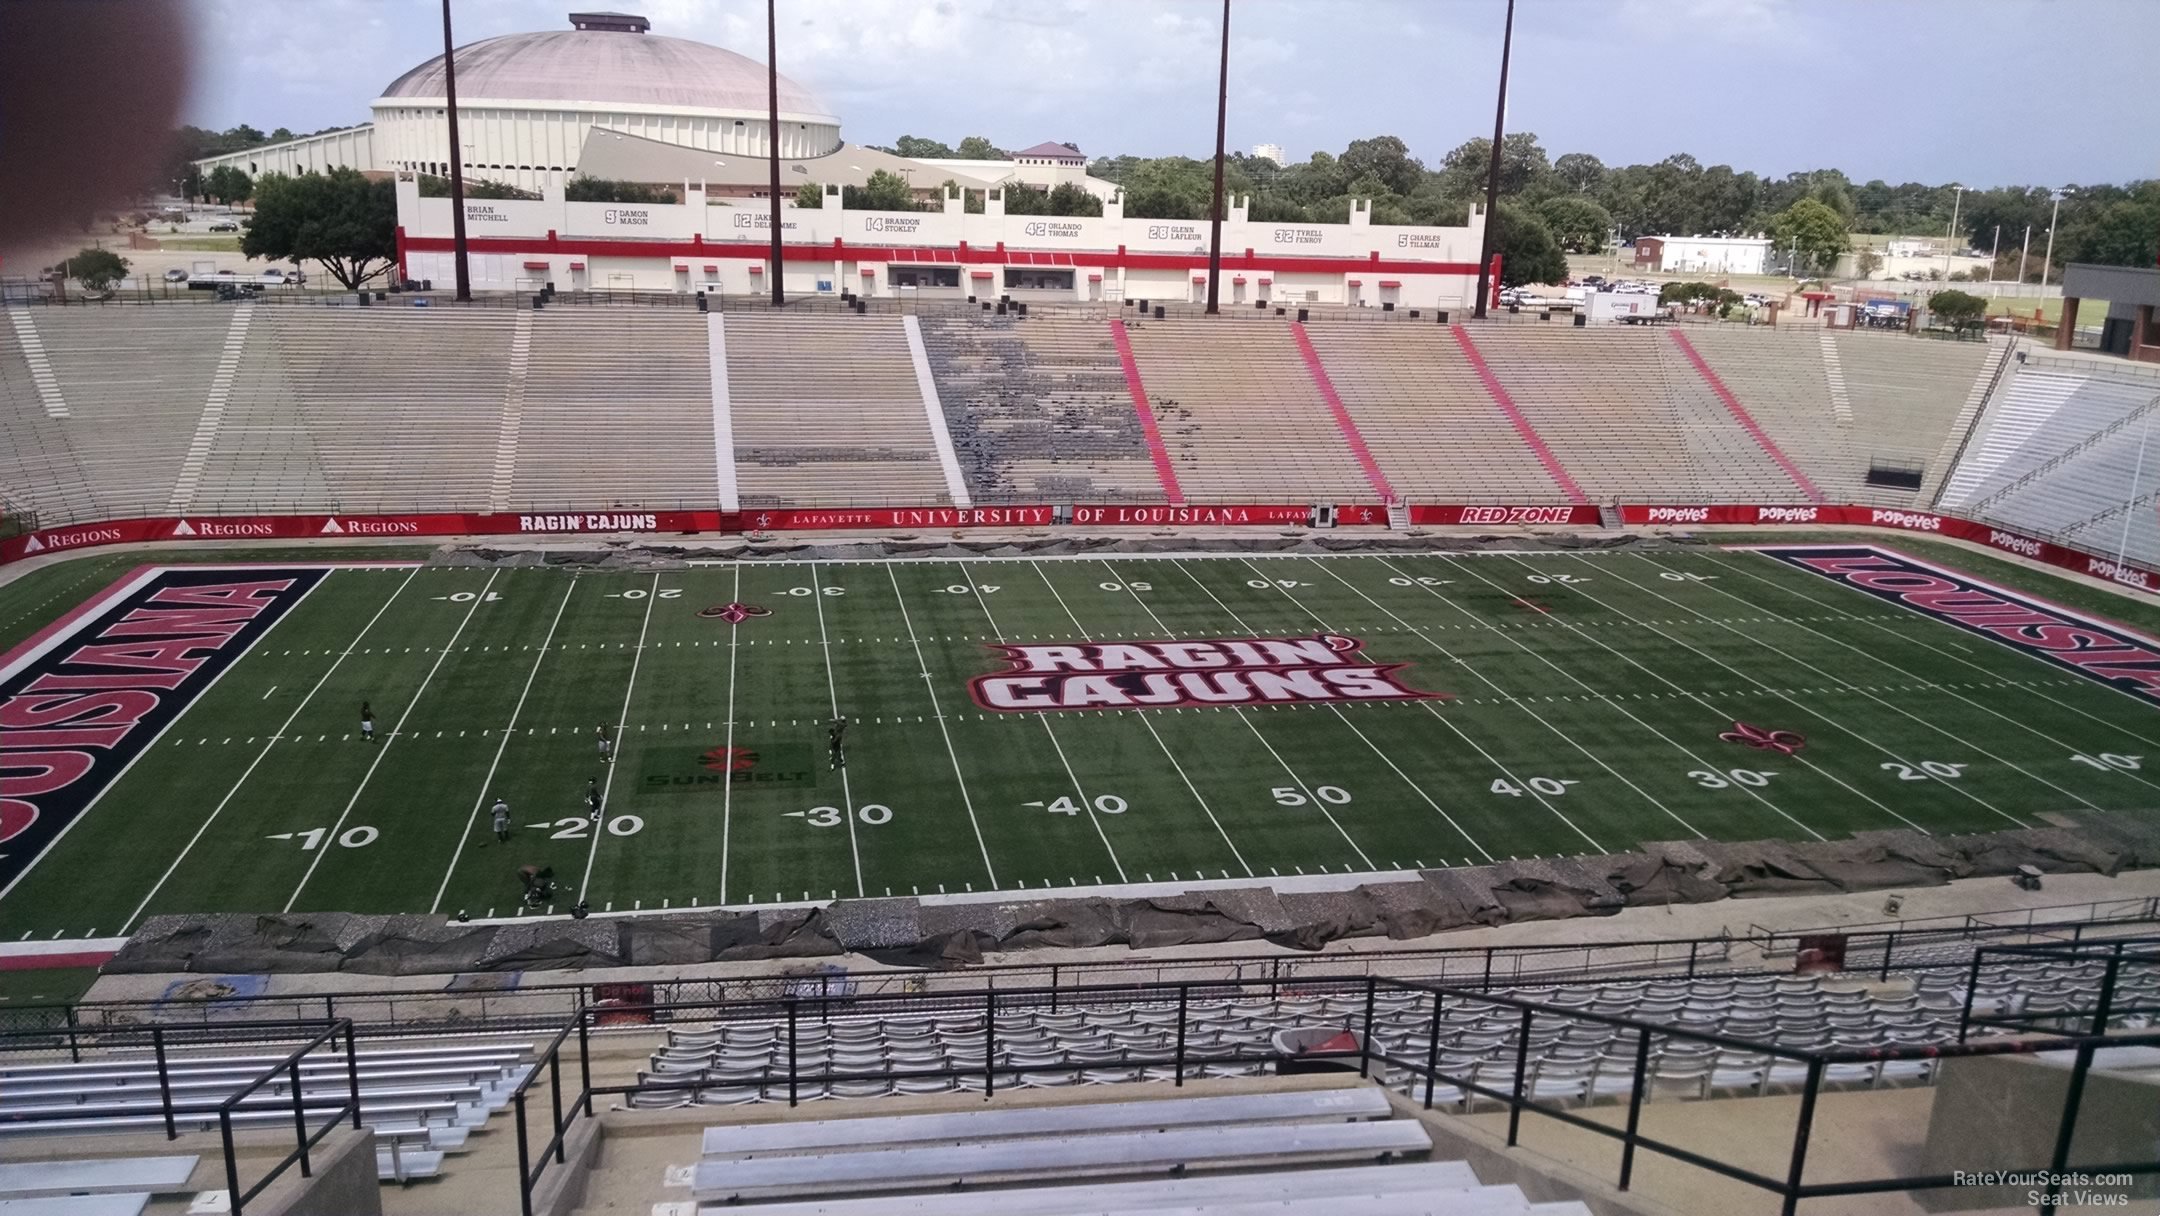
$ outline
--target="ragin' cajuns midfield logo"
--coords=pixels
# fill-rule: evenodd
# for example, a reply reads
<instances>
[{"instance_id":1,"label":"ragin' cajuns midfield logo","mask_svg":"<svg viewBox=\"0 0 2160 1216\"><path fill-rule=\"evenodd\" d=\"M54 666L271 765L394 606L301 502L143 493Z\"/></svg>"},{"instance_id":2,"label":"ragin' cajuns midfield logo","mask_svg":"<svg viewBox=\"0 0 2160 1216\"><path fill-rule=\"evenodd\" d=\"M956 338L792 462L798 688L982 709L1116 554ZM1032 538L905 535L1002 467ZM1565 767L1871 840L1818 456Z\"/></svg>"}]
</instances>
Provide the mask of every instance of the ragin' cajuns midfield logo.
<instances>
[{"instance_id":1,"label":"ragin' cajuns midfield logo","mask_svg":"<svg viewBox=\"0 0 2160 1216\"><path fill-rule=\"evenodd\" d=\"M1317 704L1366 701L1445 700L1452 694L1419 691L1402 684L1398 674L1407 664L1370 662L1362 654L1363 641L1346 636L1324 634L1302 637L992 645L1009 663L1008 670L974 677L968 689L983 709L1005 712L1196 707L1265 704Z\"/></svg>"}]
</instances>

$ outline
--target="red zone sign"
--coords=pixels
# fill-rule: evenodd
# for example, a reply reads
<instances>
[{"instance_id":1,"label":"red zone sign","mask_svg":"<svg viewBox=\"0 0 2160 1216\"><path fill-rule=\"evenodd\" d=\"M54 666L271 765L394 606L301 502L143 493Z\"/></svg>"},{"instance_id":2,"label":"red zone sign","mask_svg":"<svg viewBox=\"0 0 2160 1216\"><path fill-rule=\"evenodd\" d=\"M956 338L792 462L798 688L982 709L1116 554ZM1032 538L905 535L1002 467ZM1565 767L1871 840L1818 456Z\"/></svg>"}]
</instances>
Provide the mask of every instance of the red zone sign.
<instances>
[{"instance_id":1,"label":"red zone sign","mask_svg":"<svg viewBox=\"0 0 2160 1216\"><path fill-rule=\"evenodd\" d=\"M1888 550L1846 546L1766 546L1754 551L1977 635L1982 636L2149 701L2160 701L2160 641L2038 599Z\"/></svg>"},{"instance_id":2,"label":"red zone sign","mask_svg":"<svg viewBox=\"0 0 2160 1216\"><path fill-rule=\"evenodd\" d=\"M322 580L328 567L148 568L0 659L0 894L4 894L166 728L238 658Z\"/></svg>"},{"instance_id":3,"label":"red zone sign","mask_svg":"<svg viewBox=\"0 0 2160 1216\"><path fill-rule=\"evenodd\" d=\"M1003 712L1163 708L1266 704L1317 704L1361 701L1446 700L1451 694L1417 691L1401 683L1398 674L1407 664L1374 664L1362 656L1362 640L1322 633L1318 636L1205 640L992 645L1010 665L1006 671L977 676L969 683L970 696L984 709Z\"/></svg>"}]
</instances>

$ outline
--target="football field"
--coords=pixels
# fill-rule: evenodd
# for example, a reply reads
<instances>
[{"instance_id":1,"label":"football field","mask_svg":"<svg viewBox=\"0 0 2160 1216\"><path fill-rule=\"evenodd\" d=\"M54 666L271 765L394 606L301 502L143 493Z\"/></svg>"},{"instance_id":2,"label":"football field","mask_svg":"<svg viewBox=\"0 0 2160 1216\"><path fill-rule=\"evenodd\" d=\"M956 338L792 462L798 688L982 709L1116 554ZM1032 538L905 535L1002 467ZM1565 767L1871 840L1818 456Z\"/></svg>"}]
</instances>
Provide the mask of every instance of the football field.
<instances>
[{"instance_id":1,"label":"football field","mask_svg":"<svg viewBox=\"0 0 2160 1216\"><path fill-rule=\"evenodd\" d=\"M8 721L49 735L3 743L19 780L51 776L102 720L47 689L118 689L84 670L159 672L170 695L55 801L14 807L0 914L7 941L117 937L159 913L316 911L561 915L582 897L595 914L876 897L1264 881L1623 851L1653 840L1837 839L1878 828L1947 833L2046 825L2050 814L2160 806L2160 716L2121 671L2139 640L2119 628L2103 648L2119 664L2074 663L1894 599L1936 577L1893 558L1871 591L1799 563L1795 554L1873 565L1886 550L1826 546L1790 552L1706 549L1341 556L1088 557L725 563L645 572L297 562L129 570L112 593L9 655L6 692L49 718ZM198 668L178 650L115 641L131 604L174 605L229 652ZM520 867L551 867L557 892L535 908L520 906ZM489 824L498 797L511 808L507 843ZM2070 614L2026 597L2001 611ZM361 705L373 709L377 739L361 738ZM829 724L847 718L836 766Z\"/></svg>"}]
</instances>

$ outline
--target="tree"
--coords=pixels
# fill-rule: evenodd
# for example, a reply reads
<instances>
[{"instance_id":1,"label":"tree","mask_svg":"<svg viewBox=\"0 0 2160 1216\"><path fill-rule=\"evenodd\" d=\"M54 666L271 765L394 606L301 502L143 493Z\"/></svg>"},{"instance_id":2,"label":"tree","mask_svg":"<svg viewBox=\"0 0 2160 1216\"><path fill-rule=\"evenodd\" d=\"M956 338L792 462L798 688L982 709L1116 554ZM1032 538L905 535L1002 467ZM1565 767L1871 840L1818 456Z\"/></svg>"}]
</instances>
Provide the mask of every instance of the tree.
<instances>
[{"instance_id":1,"label":"tree","mask_svg":"<svg viewBox=\"0 0 2160 1216\"><path fill-rule=\"evenodd\" d=\"M1047 192L1015 181L1008 181L1002 186L1001 195L1006 215L1044 215L1050 213L1050 200Z\"/></svg>"},{"instance_id":2,"label":"tree","mask_svg":"<svg viewBox=\"0 0 2160 1216\"><path fill-rule=\"evenodd\" d=\"M794 206L804 209L822 209L823 189L817 182L805 182L795 191Z\"/></svg>"},{"instance_id":3,"label":"tree","mask_svg":"<svg viewBox=\"0 0 2160 1216\"><path fill-rule=\"evenodd\" d=\"M1498 225L1494 248L1502 255L1502 286L1514 286L1563 282L1567 276L1566 259L1551 231L1535 212L1518 203L1502 201L1494 218Z\"/></svg>"},{"instance_id":4,"label":"tree","mask_svg":"<svg viewBox=\"0 0 2160 1216\"><path fill-rule=\"evenodd\" d=\"M1985 313L1987 302L1984 298L1955 289L1946 289L1931 293L1928 298L1928 307L1935 317L1957 328L1964 328L1978 323Z\"/></svg>"},{"instance_id":5,"label":"tree","mask_svg":"<svg viewBox=\"0 0 2160 1216\"><path fill-rule=\"evenodd\" d=\"M249 257L317 261L346 289L355 289L387 270L395 254L396 209L394 184L389 180L370 181L354 169L341 167L325 173L308 173L293 178L272 173L257 183L255 222L242 236L241 251Z\"/></svg>"},{"instance_id":6,"label":"tree","mask_svg":"<svg viewBox=\"0 0 2160 1216\"><path fill-rule=\"evenodd\" d=\"M218 166L209 173L204 181L205 191L209 197L224 205L229 206L248 199L253 192L254 184L245 172L233 166Z\"/></svg>"},{"instance_id":7,"label":"tree","mask_svg":"<svg viewBox=\"0 0 2160 1216\"><path fill-rule=\"evenodd\" d=\"M1359 190L1354 186L1352 192L1370 196L1381 193L1409 194L1420 184L1424 170L1421 163L1408 155L1407 145L1395 135L1353 140L1345 150L1339 162L1345 175L1353 181L1370 178L1377 186Z\"/></svg>"},{"instance_id":8,"label":"tree","mask_svg":"<svg viewBox=\"0 0 2160 1216\"><path fill-rule=\"evenodd\" d=\"M994 145L985 137L978 135L971 135L963 139L955 149L954 156L960 159L983 160L1001 160L1010 159L1006 151Z\"/></svg>"},{"instance_id":9,"label":"tree","mask_svg":"<svg viewBox=\"0 0 2160 1216\"><path fill-rule=\"evenodd\" d=\"M1848 230L1844 219L1828 205L1814 198L1803 198L1775 216L1771 221L1769 233L1777 248L1792 250L1798 266L1827 272L1849 246Z\"/></svg>"},{"instance_id":10,"label":"tree","mask_svg":"<svg viewBox=\"0 0 2160 1216\"><path fill-rule=\"evenodd\" d=\"M941 198L949 198L957 195L963 200L963 214L983 214L985 210L984 192L972 190L963 189L955 179L949 178L940 183Z\"/></svg>"},{"instance_id":11,"label":"tree","mask_svg":"<svg viewBox=\"0 0 2160 1216\"><path fill-rule=\"evenodd\" d=\"M67 261L67 271L90 292L101 294L107 291L116 283L125 278L129 262L112 251L95 247L87 247L80 250Z\"/></svg>"},{"instance_id":12,"label":"tree","mask_svg":"<svg viewBox=\"0 0 2160 1216\"><path fill-rule=\"evenodd\" d=\"M1588 254L1602 252L1612 225L1612 216L1602 207L1580 194L1564 194L1551 197L1538 204L1536 211L1549 227L1554 237L1566 252Z\"/></svg>"},{"instance_id":13,"label":"tree","mask_svg":"<svg viewBox=\"0 0 2160 1216\"><path fill-rule=\"evenodd\" d=\"M604 202L653 205L674 204L679 201L677 193L670 188L632 181L588 177L581 174L573 177L565 184L565 200L571 202Z\"/></svg>"},{"instance_id":14,"label":"tree","mask_svg":"<svg viewBox=\"0 0 2160 1216\"><path fill-rule=\"evenodd\" d=\"M843 207L852 210L887 211L912 211L917 209L912 189L907 180L897 173L881 169L873 172L862 187L849 186L843 187Z\"/></svg>"},{"instance_id":15,"label":"tree","mask_svg":"<svg viewBox=\"0 0 2160 1216\"><path fill-rule=\"evenodd\" d=\"M298 138L289 128L281 126L271 132L266 138L269 143L279 143L290 142Z\"/></svg>"},{"instance_id":16,"label":"tree","mask_svg":"<svg viewBox=\"0 0 2160 1216\"><path fill-rule=\"evenodd\" d=\"M956 154L951 147L939 141L903 134L894 146L895 154L909 159L954 158Z\"/></svg>"},{"instance_id":17,"label":"tree","mask_svg":"<svg viewBox=\"0 0 2160 1216\"><path fill-rule=\"evenodd\" d=\"M1076 183L1064 182L1048 193L1048 214L1058 216L1100 217L1103 209L1101 200Z\"/></svg>"},{"instance_id":18,"label":"tree","mask_svg":"<svg viewBox=\"0 0 2160 1216\"><path fill-rule=\"evenodd\" d=\"M464 194L469 199L533 200L542 197L537 193L492 180L467 177L464 183ZM416 177L420 197L450 197L450 183L447 177L423 174Z\"/></svg>"},{"instance_id":19,"label":"tree","mask_svg":"<svg viewBox=\"0 0 2160 1216\"><path fill-rule=\"evenodd\" d=\"M2160 201L2149 202L2124 200L2110 203L2089 221L2081 226L2067 243L2070 249L2066 260L2106 265L2152 267L2156 258L2156 242L2160 242Z\"/></svg>"},{"instance_id":20,"label":"tree","mask_svg":"<svg viewBox=\"0 0 2160 1216\"><path fill-rule=\"evenodd\" d=\"M1579 193L1593 193L1601 184L1608 170L1597 156L1585 153L1569 153L1561 156L1553 162L1554 173L1568 188Z\"/></svg>"},{"instance_id":21,"label":"tree","mask_svg":"<svg viewBox=\"0 0 2160 1216\"><path fill-rule=\"evenodd\" d=\"M179 178L179 191L184 198L191 200L207 196L205 176L199 166L189 164Z\"/></svg>"},{"instance_id":22,"label":"tree","mask_svg":"<svg viewBox=\"0 0 2160 1216\"><path fill-rule=\"evenodd\" d=\"M1872 249L1863 247L1855 253L1855 268L1858 278L1868 278L1883 265L1883 258Z\"/></svg>"}]
</instances>

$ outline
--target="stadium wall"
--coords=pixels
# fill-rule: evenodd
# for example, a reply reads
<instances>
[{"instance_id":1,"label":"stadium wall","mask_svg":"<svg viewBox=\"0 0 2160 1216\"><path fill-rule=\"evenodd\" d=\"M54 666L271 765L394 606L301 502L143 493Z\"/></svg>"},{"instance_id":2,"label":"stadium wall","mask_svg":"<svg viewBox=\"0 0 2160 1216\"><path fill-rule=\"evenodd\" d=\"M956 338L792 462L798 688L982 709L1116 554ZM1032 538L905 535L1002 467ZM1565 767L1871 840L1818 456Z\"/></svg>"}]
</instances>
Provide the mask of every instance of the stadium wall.
<instances>
[{"instance_id":1,"label":"stadium wall","mask_svg":"<svg viewBox=\"0 0 2160 1216\"><path fill-rule=\"evenodd\" d=\"M982 214L967 214L954 198L939 212L878 212L784 206L781 219L787 291L804 295L853 293L876 298L952 299L1006 295L1051 302L1139 299L1184 301L1204 298L1209 230L1206 222L1126 219L1119 201L1106 202L1103 217L1006 216L1001 199L991 198ZM482 290L600 289L757 294L763 292L772 220L762 208L726 206L708 199L702 184L685 183L681 204L572 203L553 187L540 200L466 200L470 281ZM1472 303L1483 214L1464 227L1374 225L1366 209L1354 209L1348 224L1269 224L1249 221L1240 203L1224 223L1222 300L1226 306L1321 304L1373 307L1463 308ZM414 177L399 175L397 258L406 278L447 282L453 277L452 203L449 199L420 197ZM1008 288L1008 272L1071 275L1069 287ZM899 279L935 271L957 280L951 287L903 286Z\"/></svg>"},{"instance_id":2,"label":"stadium wall","mask_svg":"<svg viewBox=\"0 0 2160 1216\"><path fill-rule=\"evenodd\" d=\"M145 517L66 525L0 540L0 564L54 552L132 543L251 540L309 541L318 539L666 534L748 534L776 532L1085 528L1110 527L1316 527L1322 504L1049 505L1025 506L653 511L629 512L341 514ZM2020 534L1997 526L1938 513L1851 505L1635 505L1620 506L1621 522L1634 526L1854 526L1937 535L1969 542L2151 594L2160 594L2160 570ZM1415 505L1408 509L1414 526L1593 526L1600 522L1600 508L1591 504L1493 505ZM1388 529L1388 511L1381 504L1326 504L1334 527Z\"/></svg>"}]
</instances>

